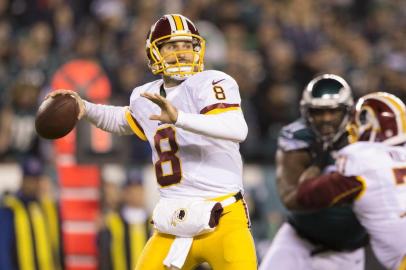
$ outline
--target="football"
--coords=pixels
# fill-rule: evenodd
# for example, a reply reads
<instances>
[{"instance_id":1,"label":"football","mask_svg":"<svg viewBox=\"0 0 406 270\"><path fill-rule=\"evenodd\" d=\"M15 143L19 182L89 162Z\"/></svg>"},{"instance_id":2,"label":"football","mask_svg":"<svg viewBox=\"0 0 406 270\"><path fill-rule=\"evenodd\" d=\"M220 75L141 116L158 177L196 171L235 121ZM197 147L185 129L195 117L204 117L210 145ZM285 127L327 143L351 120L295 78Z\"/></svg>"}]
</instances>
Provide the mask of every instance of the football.
<instances>
[{"instance_id":1,"label":"football","mask_svg":"<svg viewBox=\"0 0 406 270\"><path fill-rule=\"evenodd\" d=\"M69 133L75 126L78 120L79 108L77 102L73 96L68 94L62 94L52 97L48 98L42 102L37 112L35 122L35 127L38 134L42 137L46 139L57 139L62 137Z\"/></svg>"}]
</instances>

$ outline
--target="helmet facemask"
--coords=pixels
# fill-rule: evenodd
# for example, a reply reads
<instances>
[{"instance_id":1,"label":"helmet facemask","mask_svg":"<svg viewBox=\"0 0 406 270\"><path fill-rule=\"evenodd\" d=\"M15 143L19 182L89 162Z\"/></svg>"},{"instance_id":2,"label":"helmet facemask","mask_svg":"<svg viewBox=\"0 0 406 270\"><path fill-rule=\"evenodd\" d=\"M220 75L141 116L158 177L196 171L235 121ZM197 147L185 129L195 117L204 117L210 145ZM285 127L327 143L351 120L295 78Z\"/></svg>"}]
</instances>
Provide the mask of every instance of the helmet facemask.
<instances>
[{"instance_id":1,"label":"helmet facemask","mask_svg":"<svg viewBox=\"0 0 406 270\"><path fill-rule=\"evenodd\" d=\"M330 107L313 107L303 108L303 114L305 115L307 123L319 139L327 146L332 144L340 138L345 131L350 118L351 108L346 106L342 105L334 108ZM329 121L317 119L317 114L332 114ZM324 132L329 129L328 133Z\"/></svg>"},{"instance_id":2,"label":"helmet facemask","mask_svg":"<svg viewBox=\"0 0 406 270\"><path fill-rule=\"evenodd\" d=\"M202 43L204 48L204 41L201 37L194 35L185 36L181 34L171 35L170 39L166 36L163 37L152 42L150 48L150 53L152 60L150 60L150 67L154 75L155 74L163 74L164 76L168 76L178 80L183 80L196 73L203 71L204 65L203 66L204 50L201 45ZM160 50L165 43L175 42L178 41L192 42L193 50L181 50L175 51L164 56L162 55ZM186 57L194 60L190 61L185 61L186 59L181 55L192 55L192 57Z\"/></svg>"},{"instance_id":3,"label":"helmet facemask","mask_svg":"<svg viewBox=\"0 0 406 270\"><path fill-rule=\"evenodd\" d=\"M166 15L159 20L153 26L148 36L146 47L149 67L154 75L159 74L178 80L183 80L196 73L203 71L204 67L205 40L200 36L192 21L181 15L174 14L172 15ZM163 54L161 50L164 45L173 42L190 42L193 48L185 50L173 50L173 52Z\"/></svg>"},{"instance_id":4,"label":"helmet facemask","mask_svg":"<svg viewBox=\"0 0 406 270\"><path fill-rule=\"evenodd\" d=\"M351 90L348 84L341 77L331 74L324 74L313 79L305 88L301 102L301 113L307 124L313 131L319 140L321 140L324 146L327 147L337 141L344 133L351 116L353 105L353 100ZM329 117L325 116L317 118L317 114L329 114Z\"/></svg>"},{"instance_id":5,"label":"helmet facemask","mask_svg":"<svg viewBox=\"0 0 406 270\"><path fill-rule=\"evenodd\" d=\"M377 134L380 130L380 126L378 121L374 112L370 107L366 106L362 108L355 120L356 122L359 138L364 141L375 141L377 138Z\"/></svg>"}]
</instances>

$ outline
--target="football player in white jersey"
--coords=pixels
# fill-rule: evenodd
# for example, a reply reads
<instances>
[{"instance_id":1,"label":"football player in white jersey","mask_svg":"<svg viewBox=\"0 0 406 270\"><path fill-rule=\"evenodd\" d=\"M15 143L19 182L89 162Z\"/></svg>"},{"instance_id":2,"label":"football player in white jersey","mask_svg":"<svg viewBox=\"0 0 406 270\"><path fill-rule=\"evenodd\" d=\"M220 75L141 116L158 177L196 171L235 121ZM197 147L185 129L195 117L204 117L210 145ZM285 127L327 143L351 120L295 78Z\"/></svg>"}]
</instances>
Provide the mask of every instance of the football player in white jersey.
<instances>
[{"instance_id":1,"label":"football player in white jersey","mask_svg":"<svg viewBox=\"0 0 406 270\"><path fill-rule=\"evenodd\" d=\"M162 207L170 206L171 199L176 203L193 200L214 202L228 200L222 206L222 211L212 211L216 226L211 232L197 235L189 245L173 235L156 231L148 242L135 269L168 269L164 266L191 269L203 262L207 262L214 269L220 270L235 269L248 270L257 268L255 249L250 230L250 222L242 195L242 160L239 151L239 143L245 139L248 131L247 125L240 107L241 102L238 85L234 79L223 72L214 70L204 70L203 61L205 49L205 41L200 35L193 22L180 14L167 14L152 25L146 41L146 51L150 68L153 74L161 74L162 78L135 88L132 93L128 107L119 107L93 104L83 100L75 92L64 90L54 91L50 96L67 93L74 95L82 108L81 115L101 129L123 135L133 134L150 143L152 150L152 159L162 200L166 200ZM175 226L186 220L189 211L202 211L181 208L171 224ZM165 212L156 215L157 220L165 216ZM181 243L175 248L171 247L173 242Z\"/></svg>"},{"instance_id":2,"label":"football player in white jersey","mask_svg":"<svg viewBox=\"0 0 406 270\"><path fill-rule=\"evenodd\" d=\"M300 185L297 195L297 202L302 206L309 209L321 208L339 204L352 203L354 211L361 223L367 230L369 234L372 248L379 261L388 269L406 269L406 131L406 108L403 102L392 94L381 92L376 92L364 96L357 102L351 138L355 142L340 150L336 162L337 172L306 180Z\"/></svg>"}]
</instances>

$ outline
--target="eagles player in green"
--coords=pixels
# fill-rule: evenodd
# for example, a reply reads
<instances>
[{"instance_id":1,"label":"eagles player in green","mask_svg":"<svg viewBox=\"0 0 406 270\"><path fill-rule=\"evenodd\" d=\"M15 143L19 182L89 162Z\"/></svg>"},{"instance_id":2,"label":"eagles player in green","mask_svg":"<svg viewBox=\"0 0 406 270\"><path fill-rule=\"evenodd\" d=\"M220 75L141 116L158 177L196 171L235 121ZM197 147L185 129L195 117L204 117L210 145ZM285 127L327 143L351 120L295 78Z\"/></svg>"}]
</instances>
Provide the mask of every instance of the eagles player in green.
<instances>
[{"instance_id":1,"label":"eagles player in green","mask_svg":"<svg viewBox=\"0 0 406 270\"><path fill-rule=\"evenodd\" d=\"M337 269L356 270L364 270L364 247L369 240L365 230L359 223L350 207L335 207L313 212L301 211L295 200L298 183L305 179L316 176L334 169L334 153L348 143L347 138L346 125L350 118L353 105L353 99L351 89L345 80L337 75L329 74L323 74L310 81L304 90L302 99L300 104L302 117L296 121L284 127L279 136L276 158L276 170L278 191L283 203L289 210L288 221L281 227L261 264L260 270L272 269L285 270L333 270Z\"/></svg>"}]
</instances>

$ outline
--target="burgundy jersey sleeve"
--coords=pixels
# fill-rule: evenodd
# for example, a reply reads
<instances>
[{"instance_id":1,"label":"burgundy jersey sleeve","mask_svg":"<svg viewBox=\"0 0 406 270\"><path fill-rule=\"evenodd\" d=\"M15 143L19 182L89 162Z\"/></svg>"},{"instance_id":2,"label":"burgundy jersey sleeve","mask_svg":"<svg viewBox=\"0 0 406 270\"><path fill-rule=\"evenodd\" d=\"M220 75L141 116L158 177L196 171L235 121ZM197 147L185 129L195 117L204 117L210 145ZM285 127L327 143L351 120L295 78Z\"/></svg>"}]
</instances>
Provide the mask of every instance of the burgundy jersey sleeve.
<instances>
[{"instance_id":1,"label":"burgundy jersey sleeve","mask_svg":"<svg viewBox=\"0 0 406 270\"><path fill-rule=\"evenodd\" d=\"M318 209L328 207L334 205L352 202L363 189L363 185L355 176L347 177L335 172L326 174L314 178L308 179L301 183L298 189L297 196L297 202L303 207L307 209Z\"/></svg>"}]
</instances>

